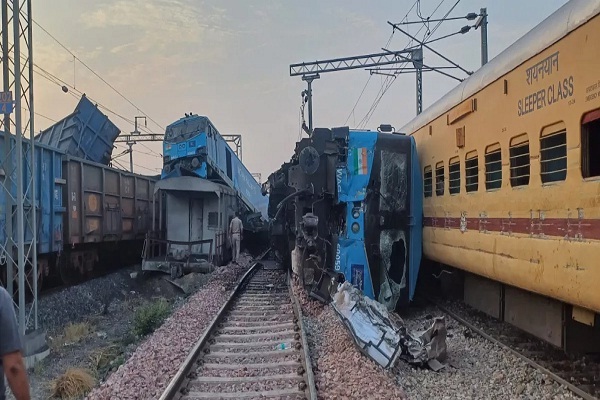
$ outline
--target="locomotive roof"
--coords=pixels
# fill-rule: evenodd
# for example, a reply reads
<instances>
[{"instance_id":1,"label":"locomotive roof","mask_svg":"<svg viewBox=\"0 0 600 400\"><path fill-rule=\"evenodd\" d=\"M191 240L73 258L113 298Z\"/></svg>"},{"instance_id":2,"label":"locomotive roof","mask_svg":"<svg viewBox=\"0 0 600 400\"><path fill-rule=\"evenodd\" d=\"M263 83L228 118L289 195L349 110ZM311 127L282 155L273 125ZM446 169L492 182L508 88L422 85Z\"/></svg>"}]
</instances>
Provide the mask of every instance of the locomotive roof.
<instances>
[{"instance_id":1,"label":"locomotive roof","mask_svg":"<svg viewBox=\"0 0 600 400\"><path fill-rule=\"evenodd\" d=\"M421 128L466 99L473 95L532 57L538 54L562 38L600 13L600 2L587 0L571 0L527 33L489 62L483 66L416 117L402 127L400 131L410 134Z\"/></svg>"},{"instance_id":2,"label":"locomotive roof","mask_svg":"<svg viewBox=\"0 0 600 400\"><path fill-rule=\"evenodd\" d=\"M193 114L189 113L191 114L187 115L168 125L167 128L172 127L174 127L187 122L198 120L206 120L210 121L208 117L201 115Z\"/></svg>"}]
</instances>

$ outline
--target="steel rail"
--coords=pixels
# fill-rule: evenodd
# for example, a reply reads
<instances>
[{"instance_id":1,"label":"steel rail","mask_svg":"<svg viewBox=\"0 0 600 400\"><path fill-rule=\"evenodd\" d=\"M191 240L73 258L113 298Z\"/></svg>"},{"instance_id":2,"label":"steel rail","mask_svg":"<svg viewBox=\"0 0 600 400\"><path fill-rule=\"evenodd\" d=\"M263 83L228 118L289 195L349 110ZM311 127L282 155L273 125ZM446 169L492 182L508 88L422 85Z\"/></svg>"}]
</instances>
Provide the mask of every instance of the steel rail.
<instances>
[{"instance_id":1,"label":"steel rail","mask_svg":"<svg viewBox=\"0 0 600 400\"><path fill-rule=\"evenodd\" d=\"M208 326L204 333L196 343L182 364L177 372L168 385L159 399L162 400L170 400L176 397L180 388L193 367L204 346L207 344L208 340L233 301L237 296L247 281L261 264L257 260L246 273L232 291L228 299L219 310ZM258 259L262 259L268 252L268 249L267 251Z\"/></svg>"},{"instance_id":2,"label":"steel rail","mask_svg":"<svg viewBox=\"0 0 600 400\"><path fill-rule=\"evenodd\" d=\"M200 338L196 343L162 394L159 400L171 400L179 398L182 394L185 395L183 391L189 382L192 373L197 361L202 357L201 353L206 347L212 343L211 339L214 333L220 326L221 321L231 312L232 303L235 302L248 286L256 272L264 265L260 262L268 253L270 249L261 255L248 271L244 275L236 286L232 291L224 305L221 307ZM293 290L291 276L288 270L287 277L288 290L294 315L297 322L297 328L300 332L300 342L303 349L300 355L303 360L306 384L304 390L305 396L311 400L317 400L317 392L309 352L308 342L302 316L302 311L297 298Z\"/></svg>"},{"instance_id":3,"label":"steel rail","mask_svg":"<svg viewBox=\"0 0 600 400\"><path fill-rule=\"evenodd\" d=\"M565 386L571 391L586 400L598 400L598 398L586 392L562 378L528 357L517 351L486 333L481 329L472 324L454 312L441 305L436 301L429 297L425 298L432 303L442 311L456 320L460 323L489 341L508 351L532 367L547 375L557 383Z\"/></svg>"},{"instance_id":4,"label":"steel rail","mask_svg":"<svg viewBox=\"0 0 600 400\"><path fill-rule=\"evenodd\" d=\"M288 270L288 282L289 290L292 301L294 312L298 320L298 324L300 328L301 341L304 352L304 359L308 383L309 399L312 400L317 400L317 392L309 350L308 341L306 336L306 332L303 320L302 310L297 298L293 290L293 284L290 272Z\"/></svg>"}]
</instances>

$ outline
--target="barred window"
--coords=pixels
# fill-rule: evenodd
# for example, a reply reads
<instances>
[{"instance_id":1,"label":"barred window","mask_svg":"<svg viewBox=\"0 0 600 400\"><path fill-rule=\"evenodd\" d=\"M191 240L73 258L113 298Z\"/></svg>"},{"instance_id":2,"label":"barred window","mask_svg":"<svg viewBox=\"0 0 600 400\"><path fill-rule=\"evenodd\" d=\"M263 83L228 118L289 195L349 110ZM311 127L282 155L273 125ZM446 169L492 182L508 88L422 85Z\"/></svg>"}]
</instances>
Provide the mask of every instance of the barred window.
<instances>
[{"instance_id":1,"label":"barred window","mask_svg":"<svg viewBox=\"0 0 600 400\"><path fill-rule=\"evenodd\" d=\"M566 128L561 130L553 132L547 135L542 136L540 140L540 147L541 179L542 183L548 183L566 180L567 164Z\"/></svg>"},{"instance_id":2,"label":"barred window","mask_svg":"<svg viewBox=\"0 0 600 400\"><path fill-rule=\"evenodd\" d=\"M466 185L465 183L466 192L474 192L478 190L478 160L477 153L478 152L474 151L467 154L465 162L465 167Z\"/></svg>"},{"instance_id":3,"label":"barred window","mask_svg":"<svg viewBox=\"0 0 600 400\"><path fill-rule=\"evenodd\" d=\"M597 156L600 154L600 109L599 109L586 113L582 119L581 134L581 141L582 145L581 152L581 168L583 178L597 177L600 176L600 157Z\"/></svg>"},{"instance_id":4,"label":"barred window","mask_svg":"<svg viewBox=\"0 0 600 400\"><path fill-rule=\"evenodd\" d=\"M512 187L525 186L529 184L530 178L530 154L529 143L526 134L513 138L511 141L509 150L510 164L510 182Z\"/></svg>"},{"instance_id":5,"label":"barred window","mask_svg":"<svg viewBox=\"0 0 600 400\"><path fill-rule=\"evenodd\" d=\"M485 158L486 178L486 190L490 190L497 189L501 188L502 182L502 167L501 150L499 144L494 144L496 145L489 146L486 152Z\"/></svg>"},{"instance_id":6,"label":"barred window","mask_svg":"<svg viewBox=\"0 0 600 400\"><path fill-rule=\"evenodd\" d=\"M210 228L214 228L219 226L219 213L217 212L209 212L208 215L208 227Z\"/></svg>"},{"instance_id":7,"label":"barred window","mask_svg":"<svg viewBox=\"0 0 600 400\"><path fill-rule=\"evenodd\" d=\"M432 197L432 193L433 179L431 166L426 166L424 170L424 197Z\"/></svg>"},{"instance_id":8,"label":"barred window","mask_svg":"<svg viewBox=\"0 0 600 400\"><path fill-rule=\"evenodd\" d=\"M460 193L460 166L459 157L454 157L456 158L451 159L449 163L449 194L456 194Z\"/></svg>"},{"instance_id":9,"label":"barred window","mask_svg":"<svg viewBox=\"0 0 600 400\"><path fill-rule=\"evenodd\" d=\"M439 162L436 166L436 196L443 196L444 194L444 167L443 162Z\"/></svg>"}]
</instances>

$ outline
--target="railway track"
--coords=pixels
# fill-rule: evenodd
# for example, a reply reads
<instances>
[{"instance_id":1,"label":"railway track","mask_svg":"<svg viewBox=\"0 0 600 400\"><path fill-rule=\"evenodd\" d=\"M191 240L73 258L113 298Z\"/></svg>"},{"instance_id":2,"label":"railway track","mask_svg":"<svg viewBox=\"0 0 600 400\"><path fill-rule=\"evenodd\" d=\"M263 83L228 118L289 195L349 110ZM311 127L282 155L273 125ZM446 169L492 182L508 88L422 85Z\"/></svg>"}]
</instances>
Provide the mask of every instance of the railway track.
<instances>
[{"instance_id":1,"label":"railway track","mask_svg":"<svg viewBox=\"0 0 600 400\"><path fill-rule=\"evenodd\" d=\"M535 369L541 372L559 384L564 386L585 400L597 400L600 393L600 360L596 358L588 358L566 354L535 338L531 337L515 328L476 311L467 311L455 312L453 306L446 306L442 301L426 296L427 301L433 304L442 311L473 332L483 337L489 341L507 350Z\"/></svg>"},{"instance_id":2,"label":"railway track","mask_svg":"<svg viewBox=\"0 0 600 400\"><path fill-rule=\"evenodd\" d=\"M175 399L181 400L196 399L256 399L274 398L283 399L316 399L316 393L305 333L303 329L300 308L291 290L288 273L273 261L260 261L251 268L233 292L231 297L218 313L205 333L199 340L162 395L160 400Z\"/></svg>"}]
</instances>

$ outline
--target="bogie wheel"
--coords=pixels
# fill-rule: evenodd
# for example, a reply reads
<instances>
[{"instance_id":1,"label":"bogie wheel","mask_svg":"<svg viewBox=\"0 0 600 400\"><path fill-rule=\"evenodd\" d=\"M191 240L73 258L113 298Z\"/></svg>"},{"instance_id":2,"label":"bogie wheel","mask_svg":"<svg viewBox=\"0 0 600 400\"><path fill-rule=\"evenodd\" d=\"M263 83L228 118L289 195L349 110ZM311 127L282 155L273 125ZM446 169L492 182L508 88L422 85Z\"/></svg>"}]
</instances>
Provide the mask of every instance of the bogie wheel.
<instances>
[{"instance_id":1,"label":"bogie wheel","mask_svg":"<svg viewBox=\"0 0 600 400\"><path fill-rule=\"evenodd\" d=\"M85 277L80 269L75 267L72 261L67 254L64 258L62 256L58 266L61 279L64 285L69 286L75 285L83 281Z\"/></svg>"}]
</instances>

